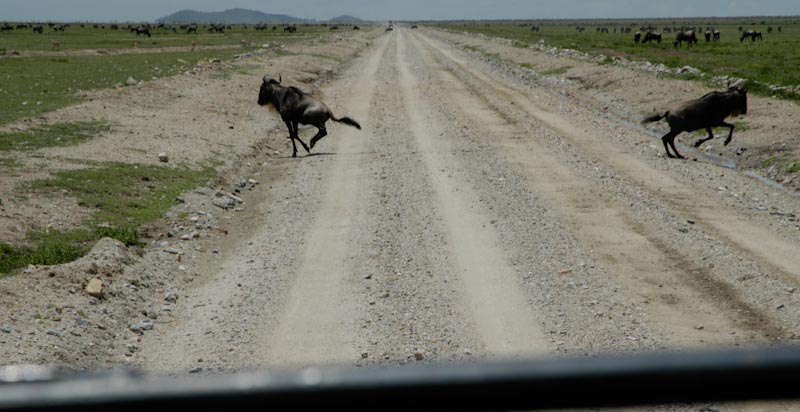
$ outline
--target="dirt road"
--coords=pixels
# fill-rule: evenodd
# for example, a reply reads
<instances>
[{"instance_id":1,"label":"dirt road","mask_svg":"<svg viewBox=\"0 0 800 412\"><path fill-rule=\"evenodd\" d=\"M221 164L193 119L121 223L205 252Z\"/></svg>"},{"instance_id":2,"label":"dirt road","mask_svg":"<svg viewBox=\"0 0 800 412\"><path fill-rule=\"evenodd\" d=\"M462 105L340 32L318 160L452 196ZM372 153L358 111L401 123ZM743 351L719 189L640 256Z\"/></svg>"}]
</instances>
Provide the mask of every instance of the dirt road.
<instances>
[{"instance_id":1,"label":"dirt road","mask_svg":"<svg viewBox=\"0 0 800 412\"><path fill-rule=\"evenodd\" d=\"M358 365L460 360L540 354L551 355L742 345L795 339L800 316L797 288L800 284L800 240L797 228L751 204L768 202L773 210L796 210L799 199L745 175L704 161L674 161L659 156L660 144L629 122L596 114L604 103L561 91L549 81L521 78L453 45L453 35L425 30L400 29L377 38L323 93L336 114L354 117L365 127L361 131L335 124L312 156L282 159L269 165L280 179L252 194L247 235L236 239L206 264L199 284L188 288L174 312L178 320L145 336L137 363L150 371L163 372L240 370L327 364Z\"/></svg>"}]
</instances>

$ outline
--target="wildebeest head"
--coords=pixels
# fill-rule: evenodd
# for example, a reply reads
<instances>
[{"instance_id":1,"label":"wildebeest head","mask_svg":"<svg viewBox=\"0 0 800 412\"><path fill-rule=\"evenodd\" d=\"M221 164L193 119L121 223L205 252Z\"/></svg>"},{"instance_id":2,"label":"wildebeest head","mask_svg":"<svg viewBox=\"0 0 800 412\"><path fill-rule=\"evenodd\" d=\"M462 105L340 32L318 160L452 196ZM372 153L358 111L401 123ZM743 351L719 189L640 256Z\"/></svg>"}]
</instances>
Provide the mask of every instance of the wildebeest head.
<instances>
[{"instance_id":1,"label":"wildebeest head","mask_svg":"<svg viewBox=\"0 0 800 412\"><path fill-rule=\"evenodd\" d=\"M259 94L258 104L262 106L267 105L271 102L273 94L274 87L280 85L281 79L280 75L278 80L265 76L262 83Z\"/></svg>"},{"instance_id":2,"label":"wildebeest head","mask_svg":"<svg viewBox=\"0 0 800 412\"><path fill-rule=\"evenodd\" d=\"M736 107L734 109L732 114L736 115L740 115L747 114L747 92L746 88L735 85L729 88L728 92L734 94L734 99L736 103Z\"/></svg>"}]
</instances>

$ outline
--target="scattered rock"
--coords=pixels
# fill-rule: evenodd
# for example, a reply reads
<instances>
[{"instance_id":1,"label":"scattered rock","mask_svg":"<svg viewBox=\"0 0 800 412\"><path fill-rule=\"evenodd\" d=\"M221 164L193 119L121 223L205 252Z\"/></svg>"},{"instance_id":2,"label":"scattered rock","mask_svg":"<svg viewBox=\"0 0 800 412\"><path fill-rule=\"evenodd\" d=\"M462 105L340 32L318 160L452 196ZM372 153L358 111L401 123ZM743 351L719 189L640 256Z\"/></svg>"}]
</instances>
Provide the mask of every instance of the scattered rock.
<instances>
[{"instance_id":1,"label":"scattered rock","mask_svg":"<svg viewBox=\"0 0 800 412\"><path fill-rule=\"evenodd\" d=\"M93 278L88 283L85 289L86 293L91 296L100 299L102 296L103 283L101 279Z\"/></svg>"},{"instance_id":2,"label":"scattered rock","mask_svg":"<svg viewBox=\"0 0 800 412\"><path fill-rule=\"evenodd\" d=\"M166 248L162 250L167 253L172 254L180 255L181 252L178 250L174 248Z\"/></svg>"},{"instance_id":3,"label":"scattered rock","mask_svg":"<svg viewBox=\"0 0 800 412\"><path fill-rule=\"evenodd\" d=\"M61 334L57 331L53 329L48 329L46 333L49 335L59 337L60 335Z\"/></svg>"},{"instance_id":4,"label":"scattered rock","mask_svg":"<svg viewBox=\"0 0 800 412\"><path fill-rule=\"evenodd\" d=\"M0 325L0 332L9 333L11 333L12 329L10 326L6 325Z\"/></svg>"},{"instance_id":5,"label":"scattered rock","mask_svg":"<svg viewBox=\"0 0 800 412\"><path fill-rule=\"evenodd\" d=\"M132 77L128 77L127 81L126 79L126 84L129 85L136 85L137 83L137 81Z\"/></svg>"},{"instance_id":6,"label":"scattered rock","mask_svg":"<svg viewBox=\"0 0 800 412\"><path fill-rule=\"evenodd\" d=\"M190 375L191 374L193 374L201 372L203 369L200 367L196 367L189 370Z\"/></svg>"},{"instance_id":7,"label":"scattered rock","mask_svg":"<svg viewBox=\"0 0 800 412\"><path fill-rule=\"evenodd\" d=\"M148 330L152 330L154 325L153 322L148 319L148 320L143 321L135 324L131 324L129 328L132 331L136 333L141 335L144 331Z\"/></svg>"},{"instance_id":8,"label":"scattered rock","mask_svg":"<svg viewBox=\"0 0 800 412\"><path fill-rule=\"evenodd\" d=\"M424 360L424 355L422 353L418 352L417 351L414 355L415 360L420 361Z\"/></svg>"},{"instance_id":9,"label":"scattered rock","mask_svg":"<svg viewBox=\"0 0 800 412\"><path fill-rule=\"evenodd\" d=\"M166 153L162 152L157 155L160 162L164 162L165 163L169 161L168 155Z\"/></svg>"},{"instance_id":10,"label":"scattered rock","mask_svg":"<svg viewBox=\"0 0 800 412\"><path fill-rule=\"evenodd\" d=\"M178 295L172 292L170 292L165 295L164 300L171 303L176 303L178 299Z\"/></svg>"}]
</instances>

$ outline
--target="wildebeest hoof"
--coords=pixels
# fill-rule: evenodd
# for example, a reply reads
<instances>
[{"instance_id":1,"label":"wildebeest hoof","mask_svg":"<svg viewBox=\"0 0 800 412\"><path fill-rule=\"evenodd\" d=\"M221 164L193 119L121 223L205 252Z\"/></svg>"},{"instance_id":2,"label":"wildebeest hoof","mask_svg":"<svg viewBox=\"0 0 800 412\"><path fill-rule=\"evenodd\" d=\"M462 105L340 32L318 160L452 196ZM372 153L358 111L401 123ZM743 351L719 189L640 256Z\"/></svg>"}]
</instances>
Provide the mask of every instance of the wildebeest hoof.
<instances>
[{"instance_id":1,"label":"wildebeest hoof","mask_svg":"<svg viewBox=\"0 0 800 412\"><path fill-rule=\"evenodd\" d=\"M724 146L726 146L731 142L730 138L728 141L727 139L724 143Z\"/></svg>"},{"instance_id":2,"label":"wildebeest hoof","mask_svg":"<svg viewBox=\"0 0 800 412\"><path fill-rule=\"evenodd\" d=\"M699 140L695 142L694 145L695 148L697 148L704 142L701 140Z\"/></svg>"}]
</instances>

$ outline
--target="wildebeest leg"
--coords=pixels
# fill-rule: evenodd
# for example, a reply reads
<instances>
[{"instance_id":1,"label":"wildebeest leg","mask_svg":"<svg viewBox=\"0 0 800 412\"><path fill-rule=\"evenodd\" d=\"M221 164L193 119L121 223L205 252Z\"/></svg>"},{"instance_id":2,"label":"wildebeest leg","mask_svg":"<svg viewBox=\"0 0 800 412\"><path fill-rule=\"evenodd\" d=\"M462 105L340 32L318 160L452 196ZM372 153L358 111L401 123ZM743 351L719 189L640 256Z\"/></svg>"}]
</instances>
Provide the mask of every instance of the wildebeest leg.
<instances>
[{"instance_id":1,"label":"wildebeest leg","mask_svg":"<svg viewBox=\"0 0 800 412\"><path fill-rule=\"evenodd\" d=\"M669 141L669 143L673 150L677 158L684 159L686 158L680 154L677 150L674 143L675 137L676 137L678 133L676 133L672 135Z\"/></svg>"},{"instance_id":2,"label":"wildebeest leg","mask_svg":"<svg viewBox=\"0 0 800 412\"><path fill-rule=\"evenodd\" d=\"M721 122L721 126L724 126L729 128L729 134L727 138L724 143L725 147L726 146L731 142L733 130L734 130L734 125L729 123Z\"/></svg>"},{"instance_id":3,"label":"wildebeest leg","mask_svg":"<svg viewBox=\"0 0 800 412\"><path fill-rule=\"evenodd\" d=\"M290 135L289 137L292 143L293 148L293 152L292 157L296 157L297 156L297 152L295 140L295 136L296 132L291 121L285 120L286 125L289 130Z\"/></svg>"},{"instance_id":4,"label":"wildebeest leg","mask_svg":"<svg viewBox=\"0 0 800 412\"><path fill-rule=\"evenodd\" d=\"M302 146L306 151L308 153L310 153L310 150L306 143L302 141L299 137L298 123L296 122L292 122L294 126L294 135L296 140L299 141Z\"/></svg>"},{"instance_id":5,"label":"wildebeest leg","mask_svg":"<svg viewBox=\"0 0 800 412\"><path fill-rule=\"evenodd\" d=\"M712 133L712 128L708 127L710 128L706 128L709 137L705 139L699 139L694 143L694 147L696 148L700 146L703 143L714 138L713 131Z\"/></svg>"},{"instance_id":6,"label":"wildebeest leg","mask_svg":"<svg viewBox=\"0 0 800 412\"><path fill-rule=\"evenodd\" d=\"M667 155L669 158L673 158L676 156L673 156L669 149L669 143L671 143L674 139L677 134L670 130L667 134L662 137L662 141L664 145Z\"/></svg>"},{"instance_id":7,"label":"wildebeest leg","mask_svg":"<svg viewBox=\"0 0 800 412\"><path fill-rule=\"evenodd\" d=\"M327 135L327 133L326 129L323 124L323 126L318 126L318 133L311 139L310 143L310 147L313 148L318 140L319 140Z\"/></svg>"}]
</instances>

